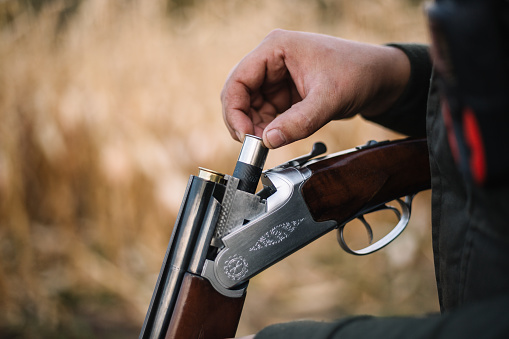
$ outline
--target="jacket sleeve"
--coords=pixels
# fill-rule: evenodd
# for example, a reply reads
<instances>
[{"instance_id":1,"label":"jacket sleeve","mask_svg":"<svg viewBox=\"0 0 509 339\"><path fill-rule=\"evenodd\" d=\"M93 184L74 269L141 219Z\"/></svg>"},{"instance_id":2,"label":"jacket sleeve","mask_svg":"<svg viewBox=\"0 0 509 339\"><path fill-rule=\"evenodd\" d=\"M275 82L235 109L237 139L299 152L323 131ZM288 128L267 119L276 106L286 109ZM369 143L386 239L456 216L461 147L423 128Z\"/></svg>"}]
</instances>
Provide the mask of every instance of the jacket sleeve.
<instances>
[{"instance_id":1,"label":"jacket sleeve","mask_svg":"<svg viewBox=\"0 0 509 339\"><path fill-rule=\"evenodd\" d=\"M376 123L400 133L410 136L417 136L421 137L426 136L426 107L431 76L432 70L432 65L429 54L429 49L427 45L415 44L391 44L387 45L398 48L404 52L409 59L411 67L411 73L409 81L403 93L393 106L386 112L375 117L365 118L368 120Z\"/></svg>"},{"instance_id":2,"label":"jacket sleeve","mask_svg":"<svg viewBox=\"0 0 509 339\"><path fill-rule=\"evenodd\" d=\"M347 339L370 338L393 339L452 339L457 338L470 339L485 338L485 339L509 337L509 312L506 311L509 304L509 295L481 302L441 315L437 314L424 317L379 317L361 316L351 317L335 322L327 323L321 322L303 321L269 326L256 335L254 339L297 339L301 338L312 339Z\"/></svg>"}]
</instances>

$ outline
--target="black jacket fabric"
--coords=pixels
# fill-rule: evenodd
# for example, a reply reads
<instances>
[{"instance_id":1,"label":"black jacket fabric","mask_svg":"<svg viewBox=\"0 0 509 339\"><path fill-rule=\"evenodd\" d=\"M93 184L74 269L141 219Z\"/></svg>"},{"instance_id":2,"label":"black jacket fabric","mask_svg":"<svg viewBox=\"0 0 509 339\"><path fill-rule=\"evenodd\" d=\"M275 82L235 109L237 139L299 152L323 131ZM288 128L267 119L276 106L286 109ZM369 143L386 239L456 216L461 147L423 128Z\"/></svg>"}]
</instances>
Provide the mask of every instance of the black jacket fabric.
<instances>
[{"instance_id":1,"label":"black jacket fabric","mask_svg":"<svg viewBox=\"0 0 509 339\"><path fill-rule=\"evenodd\" d=\"M371 120L384 126L411 136L427 135L432 179L432 228L434 260L439 298L442 314L429 316L380 318L365 316L352 317L329 323L313 322L295 322L270 326L256 335L256 339L289 338L482 338L502 338L509 337L509 235L509 187L504 184L493 187L479 187L461 174L455 163L448 144L447 134L440 108L440 101L427 46L421 45L394 45L404 51L409 58L412 70L410 80L405 91L391 110L380 116ZM501 156L507 156L507 150L500 150Z\"/></svg>"}]
</instances>

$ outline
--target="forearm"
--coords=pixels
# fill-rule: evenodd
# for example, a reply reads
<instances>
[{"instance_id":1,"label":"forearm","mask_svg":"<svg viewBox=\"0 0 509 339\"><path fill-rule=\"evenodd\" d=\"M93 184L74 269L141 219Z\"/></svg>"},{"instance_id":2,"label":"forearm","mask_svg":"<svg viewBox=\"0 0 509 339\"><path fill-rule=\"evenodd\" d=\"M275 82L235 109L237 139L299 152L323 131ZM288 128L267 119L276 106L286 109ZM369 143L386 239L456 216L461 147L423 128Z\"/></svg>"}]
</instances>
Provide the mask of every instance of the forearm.
<instances>
[{"instance_id":1,"label":"forearm","mask_svg":"<svg viewBox=\"0 0 509 339\"><path fill-rule=\"evenodd\" d=\"M409 59L411 70L410 77L405 89L396 102L386 111L378 115L362 114L364 118L401 133L411 136L426 136L426 106L431 75L432 65L429 55L429 49L427 45L411 44L395 44L390 46L397 48L404 52Z\"/></svg>"}]
</instances>

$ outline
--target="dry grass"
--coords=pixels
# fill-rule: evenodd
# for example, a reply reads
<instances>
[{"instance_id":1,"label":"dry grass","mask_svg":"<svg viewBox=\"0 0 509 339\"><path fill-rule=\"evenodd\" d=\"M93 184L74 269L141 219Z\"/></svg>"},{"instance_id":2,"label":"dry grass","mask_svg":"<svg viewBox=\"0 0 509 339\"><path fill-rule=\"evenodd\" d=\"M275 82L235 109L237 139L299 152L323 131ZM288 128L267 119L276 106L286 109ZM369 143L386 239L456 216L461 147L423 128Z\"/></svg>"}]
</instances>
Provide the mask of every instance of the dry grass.
<instances>
[{"instance_id":1,"label":"dry grass","mask_svg":"<svg viewBox=\"0 0 509 339\"><path fill-rule=\"evenodd\" d=\"M240 146L231 140L222 123L219 93L229 69L274 27L320 32L376 43L395 41L427 41L420 8L408 6L404 0L373 1L238 1L230 0L202 2L186 11L186 20L167 16L160 1L122 2L87 0L63 29L58 27L58 6L44 9L37 17L19 9L13 21L0 30L0 303L0 337L38 338L135 337L143 320L187 180L201 166L231 174ZM355 313L398 314L419 313L436 310L430 249L428 195L424 193L416 210L412 227L395 244L383 252L364 258L354 258L341 252L331 234L253 280L238 335L251 333L270 323L306 317L327 319ZM326 126L317 136L269 154L268 167L307 152L314 140L324 140L332 151L347 148L372 138L383 139L396 136L357 119Z\"/></svg>"}]
</instances>

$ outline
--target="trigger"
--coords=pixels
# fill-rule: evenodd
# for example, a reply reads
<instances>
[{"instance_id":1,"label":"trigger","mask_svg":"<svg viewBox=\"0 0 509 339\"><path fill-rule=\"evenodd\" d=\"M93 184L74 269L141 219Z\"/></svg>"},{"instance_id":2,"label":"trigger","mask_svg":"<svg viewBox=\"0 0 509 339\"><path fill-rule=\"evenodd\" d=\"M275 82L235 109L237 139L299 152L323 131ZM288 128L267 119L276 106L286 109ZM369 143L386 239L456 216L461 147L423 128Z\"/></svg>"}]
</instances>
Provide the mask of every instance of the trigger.
<instances>
[{"instance_id":1,"label":"trigger","mask_svg":"<svg viewBox=\"0 0 509 339\"><path fill-rule=\"evenodd\" d=\"M365 219L363 215L357 218L360 220L366 229L368 236L369 240L369 244L372 244L373 240L373 232L371 227L367 221Z\"/></svg>"}]
</instances>

